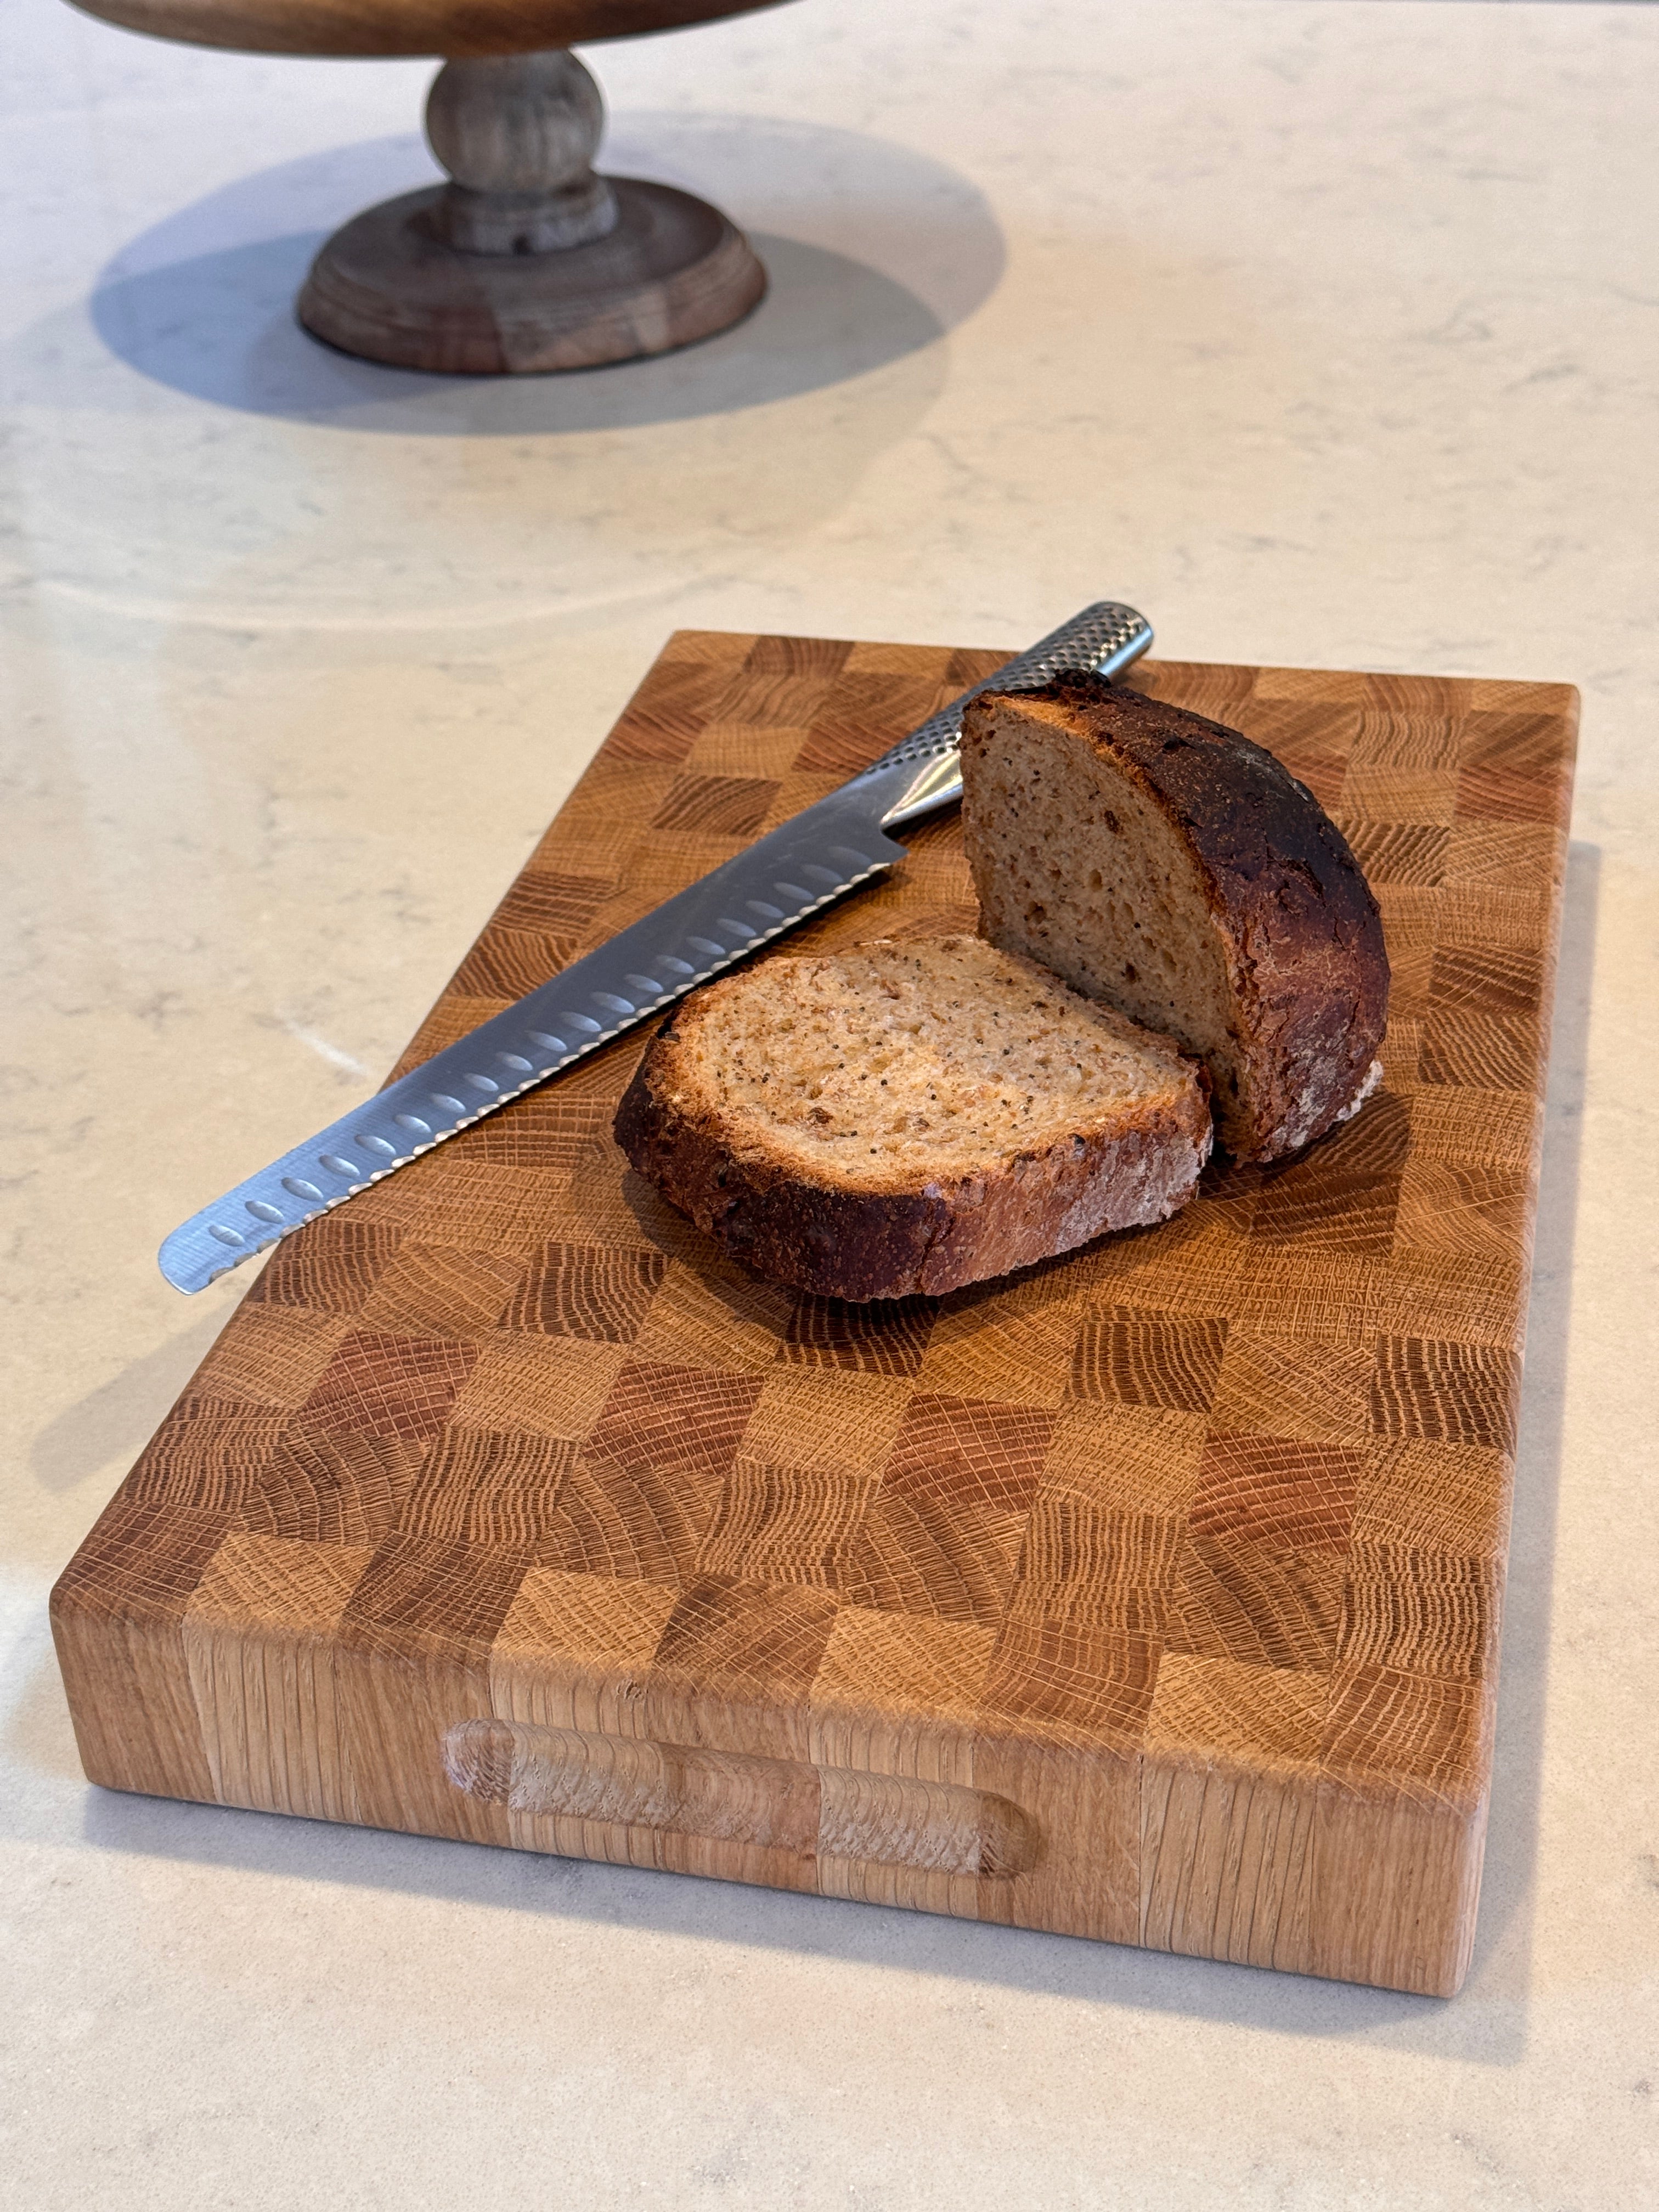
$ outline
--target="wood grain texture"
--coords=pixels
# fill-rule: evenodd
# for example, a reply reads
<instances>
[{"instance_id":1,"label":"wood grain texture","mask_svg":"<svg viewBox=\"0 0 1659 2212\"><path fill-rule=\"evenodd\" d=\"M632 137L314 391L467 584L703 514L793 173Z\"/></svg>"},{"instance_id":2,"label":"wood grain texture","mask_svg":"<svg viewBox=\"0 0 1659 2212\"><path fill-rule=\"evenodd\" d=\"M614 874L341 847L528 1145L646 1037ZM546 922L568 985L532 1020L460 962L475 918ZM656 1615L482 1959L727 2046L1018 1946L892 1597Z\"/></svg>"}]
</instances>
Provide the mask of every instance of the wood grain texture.
<instances>
[{"instance_id":1,"label":"wood grain texture","mask_svg":"<svg viewBox=\"0 0 1659 2212\"><path fill-rule=\"evenodd\" d=\"M58 1583L53 1620L87 1772L108 1785L701 1873L1445 1995L1468 1966L1484 1835L1509 1494L1577 700L1565 688L1156 663L1133 681L1240 726L1316 787L1367 854L1401 974L1418 979L1386 1049L1387 1086L1353 1123L1290 1163L1215 1173L1185 1214L994 1285L872 1310L793 1295L745 1276L628 1173L605 1131L644 1043L626 1039L283 1243ZM500 1004L481 975L535 982L738 845L809 761L844 775L999 655L695 632L674 638L411 1048L406 1066ZM785 949L931 926L969 897L956 823L923 825L896 883L821 917Z\"/></svg>"},{"instance_id":2,"label":"wood grain texture","mask_svg":"<svg viewBox=\"0 0 1659 2212\"><path fill-rule=\"evenodd\" d=\"M120 27L169 40L250 52L341 57L487 57L587 44L665 30L779 4L779 0L72 0L82 11Z\"/></svg>"},{"instance_id":3,"label":"wood grain texture","mask_svg":"<svg viewBox=\"0 0 1659 2212\"><path fill-rule=\"evenodd\" d=\"M620 177L608 180L618 219L605 235L550 251L518 253L462 252L439 233L453 187L427 187L368 210L337 231L316 257L298 300L299 319L313 334L342 350L387 364L453 374L544 374L592 368L668 351L728 329L757 306L767 287L764 270L738 229L708 204L670 186ZM508 994L523 995L514 979L514 950L503 944L496 957Z\"/></svg>"}]
</instances>

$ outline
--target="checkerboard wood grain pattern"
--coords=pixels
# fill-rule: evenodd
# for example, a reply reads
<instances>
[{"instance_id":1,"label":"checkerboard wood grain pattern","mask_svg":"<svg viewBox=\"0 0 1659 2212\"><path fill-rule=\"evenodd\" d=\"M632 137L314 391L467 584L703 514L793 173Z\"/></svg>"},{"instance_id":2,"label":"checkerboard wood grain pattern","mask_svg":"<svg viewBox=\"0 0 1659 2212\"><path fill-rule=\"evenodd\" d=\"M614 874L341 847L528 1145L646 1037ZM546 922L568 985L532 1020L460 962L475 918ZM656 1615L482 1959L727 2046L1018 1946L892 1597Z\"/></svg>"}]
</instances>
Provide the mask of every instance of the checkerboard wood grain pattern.
<instances>
[{"instance_id":1,"label":"checkerboard wood grain pattern","mask_svg":"<svg viewBox=\"0 0 1659 2212\"><path fill-rule=\"evenodd\" d=\"M608 1127L644 1040L623 1040L283 1243L58 1585L54 1626L87 1772L106 1785L716 1875L1431 1992L1456 1988L1472 1941L1490 1765L1498 1630L1576 712L1565 686L1144 663L1134 684L1243 728L1310 785L1352 840L1382 901L1395 979L1385 1087L1352 1125L1286 1164L1218 1172L1175 1221L945 1298L860 1310L777 1289L727 1261L626 1170ZM996 653L685 632L674 637L404 1056L408 1068L823 793L1000 660ZM905 868L786 941L782 951L972 927L975 914L954 817L915 828Z\"/></svg>"}]
</instances>

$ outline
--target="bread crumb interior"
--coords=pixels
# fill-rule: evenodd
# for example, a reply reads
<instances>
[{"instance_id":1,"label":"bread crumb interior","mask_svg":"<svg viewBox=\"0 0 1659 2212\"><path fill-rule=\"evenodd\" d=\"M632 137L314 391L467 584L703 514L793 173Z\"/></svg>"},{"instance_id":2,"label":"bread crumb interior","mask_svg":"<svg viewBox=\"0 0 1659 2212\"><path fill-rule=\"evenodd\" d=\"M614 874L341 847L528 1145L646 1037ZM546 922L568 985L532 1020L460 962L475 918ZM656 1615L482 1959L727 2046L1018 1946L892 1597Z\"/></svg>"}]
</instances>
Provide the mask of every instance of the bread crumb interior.
<instances>
[{"instance_id":1,"label":"bread crumb interior","mask_svg":"<svg viewBox=\"0 0 1659 2212\"><path fill-rule=\"evenodd\" d=\"M1132 1104L1176 1092L1188 1079L1179 1058L1118 1018L976 939L964 937L856 948L836 956L773 960L759 967L690 1030L689 1076L739 1132L747 1122L772 1146L794 1151L818 1175L839 1159L854 1170L878 1155L884 1167L961 1172L965 1165L1050 1143Z\"/></svg>"},{"instance_id":2,"label":"bread crumb interior","mask_svg":"<svg viewBox=\"0 0 1659 2212\"><path fill-rule=\"evenodd\" d=\"M1194 860L1164 812L1124 773L1070 734L1064 709L1033 700L996 708L974 781L969 840L989 938L1052 968L1078 991L1104 1000L1211 1063L1221 1112L1240 1098L1246 1073L1237 1038L1231 1032L1233 998L1224 955Z\"/></svg>"}]
</instances>

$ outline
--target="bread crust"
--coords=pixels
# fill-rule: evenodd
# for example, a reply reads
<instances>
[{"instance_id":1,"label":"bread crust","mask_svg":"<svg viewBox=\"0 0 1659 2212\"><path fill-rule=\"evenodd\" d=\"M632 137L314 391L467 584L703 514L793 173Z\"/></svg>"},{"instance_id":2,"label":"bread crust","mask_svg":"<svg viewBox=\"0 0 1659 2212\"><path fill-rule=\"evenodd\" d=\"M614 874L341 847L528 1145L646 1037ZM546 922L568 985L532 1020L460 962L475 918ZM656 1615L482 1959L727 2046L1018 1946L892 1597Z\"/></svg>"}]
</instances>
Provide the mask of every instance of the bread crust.
<instances>
[{"instance_id":1,"label":"bread crust","mask_svg":"<svg viewBox=\"0 0 1659 2212\"><path fill-rule=\"evenodd\" d=\"M1377 903L1347 843L1312 794L1270 753L1234 729L1094 677L1065 675L1028 693L982 693L966 710L963 736L964 780L971 805L973 768L998 708L1041 704L1057 710L1066 735L1131 779L1170 821L1194 862L1224 954L1234 1006L1233 1028L1250 1075L1249 1109L1217 1095L1222 1140L1237 1158L1271 1161L1305 1145L1355 1111L1379 1076L1375 1057L1385 1035L1390 974ZM968 820L968 853L982 904L990 906L992 859ZM992 927L986 933L1002 950L1023 950Z\"/></svg>"},{"instance_id":2,"label":"bread crust","mask_svg":"<svg viewBox=\"0 0 1659 2212\"><path fill-rule=\"evenodd\" d=\"M830 1167L814 1179L750 1120L736 1121L699 1082L692 1049L699 1024L719 1021L723 999L744 987L742 975L714 983L686 1000L656 1035L619 1106L613 1133L632 1166L731 1255L763 1275L810 1292L860 1303L945 1291L1034 1264L1115 1230L1164 1220L1192 1197L1212 1139L1205 1077L1166 1041L1125 1023L1170 1062L1169 1091L971 1171L924 1178L881 1167L855 1179ZM1051 992L1056 979L1016 953L1006 956Z\"/></svg>"}]
</instances>

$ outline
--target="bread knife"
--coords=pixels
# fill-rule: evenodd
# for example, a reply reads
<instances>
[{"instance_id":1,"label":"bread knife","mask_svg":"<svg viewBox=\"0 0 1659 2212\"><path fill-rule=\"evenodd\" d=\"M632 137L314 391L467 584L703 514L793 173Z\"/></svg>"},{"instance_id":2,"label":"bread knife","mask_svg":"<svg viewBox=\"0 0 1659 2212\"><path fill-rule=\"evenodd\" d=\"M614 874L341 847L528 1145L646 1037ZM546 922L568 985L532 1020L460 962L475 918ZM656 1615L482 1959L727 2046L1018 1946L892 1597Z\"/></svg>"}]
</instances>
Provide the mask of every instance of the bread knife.
<instances>
[{"instance_id":1,"label":"bread knife","mask_svg":"<svg viewBox=\"0 0 1659 2212\"><path fill-rule=\"evenodd\" d=\"M167 1236L158 1253L161 1273L179 1291L191 1293L600 1048L908 856L889 832L960 797L959 741L963 709L980 690L1036 686L1066 671L1115 676L1150 647L1153 629L1133 608L1105 601L1090 606L940 710L863 771L396 1082L194 1215Z\"/></svg>"}]
</instances>

